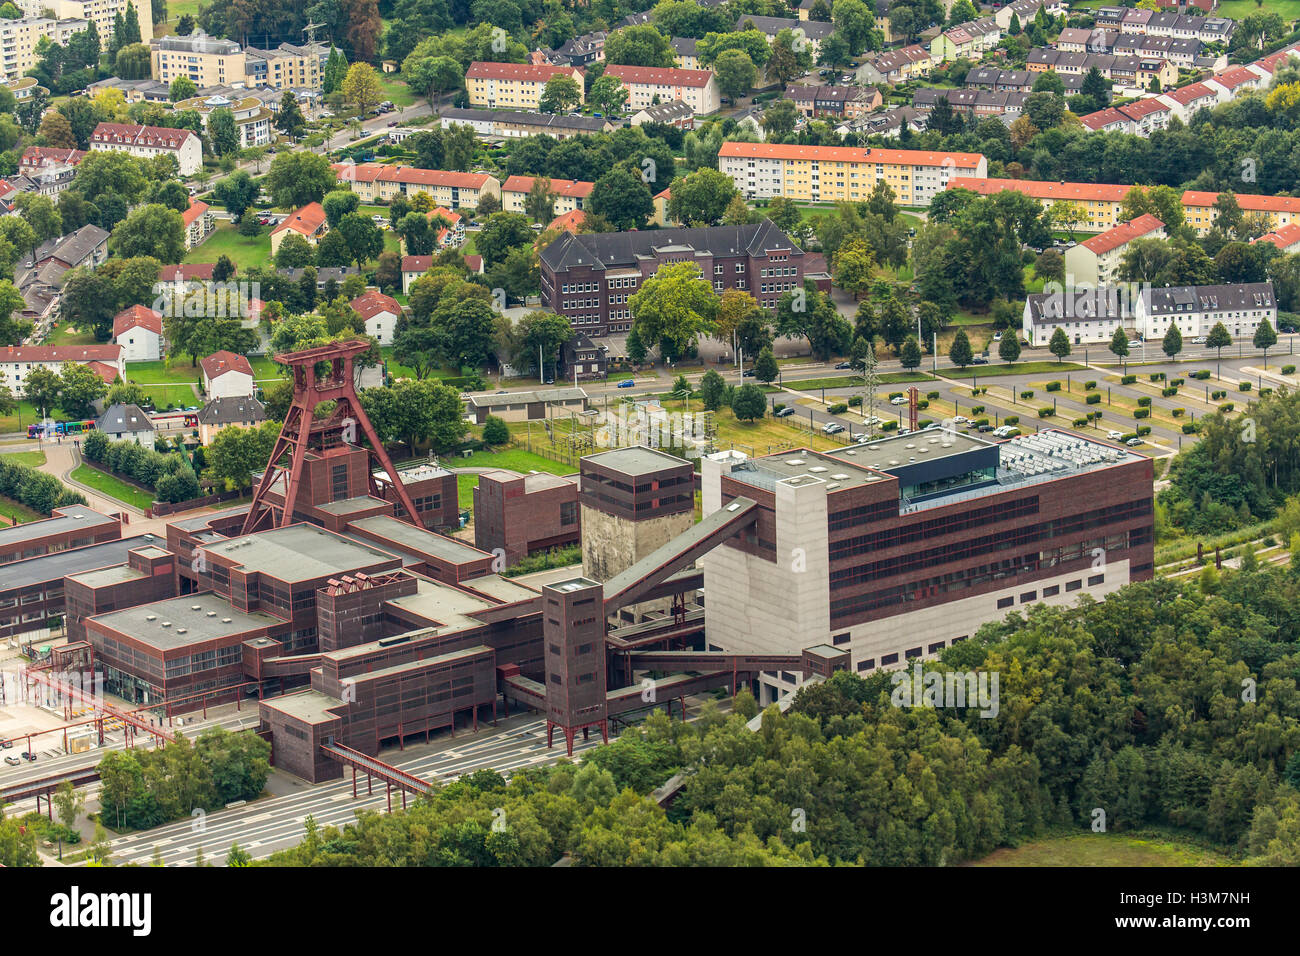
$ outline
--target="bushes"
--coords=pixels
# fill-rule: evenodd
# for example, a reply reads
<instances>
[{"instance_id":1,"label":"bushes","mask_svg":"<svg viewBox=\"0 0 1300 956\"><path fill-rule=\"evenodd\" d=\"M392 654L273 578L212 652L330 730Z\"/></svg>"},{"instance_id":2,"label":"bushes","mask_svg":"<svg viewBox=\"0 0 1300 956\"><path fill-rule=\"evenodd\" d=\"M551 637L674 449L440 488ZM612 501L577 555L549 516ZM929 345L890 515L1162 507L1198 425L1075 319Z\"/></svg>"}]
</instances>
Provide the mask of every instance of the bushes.
<instances>
[{"instance_id":1,"label":"bushes","mask_svg":"<svg viewBox=\"0 0 1300 956\"><path fill-rule=\"evenodd\" d=\"M1138 377L1134 374L1130 374L1122 376L1120 381L1121 385L1125 385L1134 384Z\"/></svg>"},{"instance_id":2,"label":"bushes","mask_svg":"<svg viewBox=\"0 0 1300 956\"><path fill-rule=\"evenodd\" d=\"M836 403L828 407L829 414L836 415L842 414L847 411L848 407L847 403Z\"/></svg>"},{"instance_id":3,"label":"bushes","mask_svg":"<svg viewBox=\"0 0 1300 956\"><path fill-rule=\"evenodd\" d=\"M778 402L773 404L773 414L778 413L783 410L786 406L784 403ZM854 400L850 399L850 404L852 404ZM858 400L860 405L860 397Z\"/></svg>"},{"instance_id":4,"label":"bushes","mask_svg":"<svg viewBox=\"0 0 1300 956\"><path fill-rule=\"evenodd\" d=\"M1138 406L1144 408L1148 408L1151 406L1152 400L1149 396L1138 397L1137 402Z\"/></svg>"},{"instance_id":5,"label":"bushes","mask_svg":"<svg viewBox=\"0 0 1300 956\"><path fill-rule=\"evenodd\" d=\"M938 391L931 391L926 394L926 398L929 400L936 400L941 397L941 393Z\"/></svg>"},{"instance_id":6,"label":"bushes","mask_svg":"<svg viewBox=\"0 0 1300 956\"><path fill-rule=\"evenodd\" d=\"M1084 387L1085 391L1089 391L1097 387L1097 382L1094 380L1089 380L1084 383Z\"/></svg>"},{"instance_id":7,"label":"bushes","mask_svg":"<svg viewBox=\"0 0 1300 956\"><path fill-rule=\"evenodd\" d=\"M1152 430L1151 426L1144 425L1137 428L1136 431L1137 436L1144 437L1150 434Z\"/></svg>"},{"instance_id":8,"label":"bushes","mask_svg":"<svg viewBox=\"0 0 1300 956\"><path fill-rule=\"evenodd\" d=\"M862 404L862 396L851 396L847 402L848 407L860 407Z\"/></svg>"},{"instance_id":9,"label":"bushes","mask_svg":"<svg viewBox=\"0 0 1300 956\"><path fill-rule=\"evenodd\" d=\"M1185 384L1184 379L1180 378L1176 378L1169 381L1169 385L1172 387L1177 388L1181 387Z\"/></svg>"},{"instance_id":10,"label":"bushes","mask_svg":"<svg viewBox=\"0 0 1300 956\"><path fill-rule=\"evenodd\" d=\"M1058 381L1051 381L1046 384L1045 388L1047 392L1058 392L1061 388L1061 383Z\"/></svg>"},{"instance_id":11,"label":"bushes","mask_svg":"<svg viewBox=\"0 0 1300 956\"><path fill-rule=\"evenodd\" d=\"M1052 416L1055 412L1054 408L1047 407L1043 408L1039 408L1037 413L1039 418L1046 418Z\"/></svg>"},{"instance_id":12,"label":"bushes","mask_svg":"<svg viewBox=\"0 0 1300 956\"><path fill-rule=\"evenodd\" d=\"M887 397L891 400L897 398L904 397L904 393L900 391L893 392L889 392Z\"/></svg>"},{"instance_id":13,"label":"bushes","mask_svg":"<svg viewBox=\"0 0 1300 956\"><path fill-rule=\"evenodd\" d=\"M1193 434L1197 432L1199 425L1193 422L1187 422L1182 425L1182 430L1184 434Z\"/></svg>"},{"instance_id":14,"label":"bushes","mask_svg":"<svg viewBox=\"0 0 1300 956\"><path fill-rule=\"evenodd\" d=\"M1261 398L1265 397L1273 392L1272 387L1264 387L1259 390L1258 394Z\"/></svg>"},{"instance_id":15,"label":"bushes","mask_svg":"<svg viewBox=\"0 0 1300 956\"><path fill-rule=\"evenodd\" d=\"M66 505L87 503L86 499L79 493L65 486L55 477L27 466L7 461L7 456L0 456L0 495L18 502L28 508L46 516L50 515L54 508Z\"/></svg>"},{"instance_id":16,"label":"bushes","mask_svg":"<svg viewBox=\"0 0 1300 956\"><path fill-rule=\"evenodd\" d=\"M1208 370L1199 370L1191 373L1191 377L1200 380L1207 380L1210 378L1212 373Z\"/></svg>"},{"instance_id":17,"label":"bushes","mask_svg":"<svg viewBox=\"0 0 1300 956\"><path fill-rule=\"evenodd\" d=\"M971 407L970 412L971 416L977 416L981 414L985 411L986 407L983 405L979 405Z\"/></svg>"},{"instance_id":18,"label":"bushes","mask_svg":"<svg viewBox=\"0 0 1300 956\"><path fill-rule=\"evenodd\" d=\"M1235 403L1229 402L1225 402L1220 406L1220 410L1224 413L1229 413L1233 411L1235 407Z\"/></svg>"},{"instance_id":19,"label":"bushes","mask_svg":"<svg viewBox=\"0 0 1300 956\"><path fill-rule=\"evenodd\" d=\"M927 409L929 405L929 399L919 399L917 405L918 409Z\"/></svg>"},{"instance_id":20,"label":"bushes","mask_svg":"<svg viewBox=\"0 0 1300 956\"><path fill-rule=\"evenodd\" d=\"M1098 393L1087 394L1085 400L1087 404L1097 404L1101 402L1102 396Z\"/></svg>"},{"instance_id":21,"label":"bushes","mask_svg":"<svg viewBox=\"0 0 1300 956\"><path fill-rule=\"evenodd\" d=\"M199 496L201 492L197 477L183 456L175 452L164 454L126 440L112 441L98 431L87 435L82 447L82 455L86 460L101 465L104 469L124 476L143 486L154 489L157 500L172 503L189 500Z\"/></svg>"},{"instance_id":22,"label":"bushes","mask_svg":"<svg viewBox=\"0 0 1300 956\"><path fill-rule=\"evenodd\" d=\"M1182 417L1186 412L1185 408L1174 408L1172 411L1173 418Z\"/></svg>"},{"instance_id":23,"label":"bushes","mask_svg":"<svg viewBox=\"0 0 1300 956\"><path fill-rule=\"evenodd\" d=\"M1030 390L1024 390L1019 393L1021 400L1028 400L1032 399L1034 395L1034 391Z\"/></svg>"},{"instance_id":24,"label":"bushes","mask_svg":"<svg viewBox=\"0 0 1300 956\"><path fill-rule=\"evenodd\" d=\"M1141 419L1149 417L1151 409L1147 408L1139 408L1134 410L1134 419Z\"/></svg>"},{"instance_id":25,"label":"bushes","mask_svg":"<svg viewBox=\"0 0 1300 956\"><path fill-rule=\"evenodd\" d=\"M1165 373L1161 372L1150 373L1149 378L1150 382L1157 382L1162 381L1165 377Z\"/></svg>"},{"instance_id":26,"label":"bushes","mask_svg":"<svg viewBox=\"0 0 1300 956\"><path fill-rule=\"evenodd\" d=\"M1281 370L1281 374L1289 376L1294 374L1296 370L1296 365L1284 365Z\"/></svg>"},{"instance_id":27,"label":"bushes","mask_svg":"<svg viewBox=\"0 0 1300 956\"><path fill-rule=\"evenodd\" d=\"M1162 390L1162 397L1170 397L1177 394L1179 390L1177 387L1169 387Z\"/></svg>"},{"instance_id":28,"label":"bushes","mask_svg":"<svg viewBox=\"0 0 1300 956\"><path fill-rule=\"evenodd\" d=\"M882 431L889 431L896 430L899 424L895 421L885 421L880 427Z\"/></svg>"},{"instance_id":29,"label":"bushes","mask_svg":"<svg viewBox=\"0 0 1300 956\"><path fill-rule=\"evenodd\" d=\"M1014 425L1018 424L1020 420L1019 416L1008 416L1003 419L1003 424L1008 425Z\"/></svg>"},{"instance_id":30,"label":"bushes","mask_svg":"<svg viewBox=\"0 0 1300 956\"><path fill-rule=\"evenodd\" d=\"M1249 381L1241 381L1238 387L1240 392L1247 392L1251 391L1252 385Z\"/></svg>"},{"instance_id":31,"label":"bushes","mask_svg":"<svg viewBox=\"0 0 1300 956\"><path fill-rule=\"evenodd\" d=\"M1220 400L1226 398L1227 393L1226 390L1217 390L1210 393L1212 400Z\"/></svg>"},{"instance_id":32,"label":"bushes","mask_svg":"<svg viewBox=\"0 0 1300 956\"><path fill-rule=\"evenodd\" d=\"M494 445L498 446L508 444L510 440L509 430L505 421L497 416L488 415L485 420L483 430L483 441L490 446Z\"/></svg>"},{"instance_id":33,"label":"bushes","mask_svg":"<svg viewBox=\"0 0 1300 956\"><path fill-rule=\"evenodd\" d=\"M974 423L977 428L990 424L988 418L979 418Z\"/></svg>"},{"instance_id":34,"label":"bushes","mask_svg":"<svg viewBox=\"0 0 1300 956\"><path fill-rule=\"evenodd\" d=\"M1075 428L1085 428L1089 423L1090 419L1086 417L1085 418L1075 419L1071 425Z\"/></svg>"}]
</instances>

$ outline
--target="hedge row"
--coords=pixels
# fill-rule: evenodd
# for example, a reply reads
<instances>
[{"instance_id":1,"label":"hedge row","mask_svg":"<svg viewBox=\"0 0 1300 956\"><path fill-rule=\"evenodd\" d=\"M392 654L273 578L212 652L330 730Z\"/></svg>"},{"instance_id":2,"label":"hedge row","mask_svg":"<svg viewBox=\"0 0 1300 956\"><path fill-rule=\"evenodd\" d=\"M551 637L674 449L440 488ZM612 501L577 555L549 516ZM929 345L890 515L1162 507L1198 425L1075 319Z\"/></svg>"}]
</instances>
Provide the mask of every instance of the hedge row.
<instances>
[{"instance_id":1,"label":"hedge row","mask_svg":"<svg viewBox=\"0 0 1300 956\"><path fill-rule=\"evenodd\" d=\"M176 452L165 454L127 440L112 441L104 433L96 431L87 434L82 443L82 454L85 459L154 490L157 500L171 503L189 500L200 496L202 491L195 473L183 456Z\"/></svg>"},{"instance_id":2,"label":"hedge row","mask_svg":"<svg viewBox=\"0 0 1300 956\"><path fill-rule=\"evenodd\" d=\"M7 456L0 456L0 495L15 501L45 516L49 516L54 508L74 504L87 505L85 497L74 490L63 485L55 476L41 472L34 468L6 460Z\"/></svg>"}]
</instances>

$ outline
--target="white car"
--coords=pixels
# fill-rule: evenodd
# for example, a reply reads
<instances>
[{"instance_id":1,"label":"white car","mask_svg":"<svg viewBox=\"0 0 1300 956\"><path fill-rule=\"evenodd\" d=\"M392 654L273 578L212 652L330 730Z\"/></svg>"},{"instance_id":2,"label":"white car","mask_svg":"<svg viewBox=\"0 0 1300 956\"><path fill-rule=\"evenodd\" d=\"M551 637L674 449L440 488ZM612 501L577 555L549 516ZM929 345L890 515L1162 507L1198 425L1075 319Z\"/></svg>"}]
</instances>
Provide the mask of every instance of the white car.
<instances>
[{"instance_id":1,"label":"white car","mask_svg":"<svg viewBox=\"0 0 1300 956\"><path fill-rule=\"evenodd\" d=\"M1107 432L1107 437L1109 440L1116 441L1122 438L1123 434L1118 431L1111 430Z\"/></svg>"},{"instance_id":2,"label":"white car","mask_svg":"<svg viewBox=\"0 0 1300 956\"><path fill-rule=\"evenodd\" d=\"M854 437L854 442L858 444L864 444L873 440L870 435L863 433Z\"/></svg>"},{"instance_id":3,"label":"white car","mask_svg":"<svg viewBox=\"0 0 1300 956\"><path fill-rule=\"evenodd\" d=\"M878 426L882 424L882 419L873 415L863 419L863 424L869 426Z\"/></svg>"},{"instance_id":4,"label":"white car","mask_svg":"<svg viewBox=\"0 0 1300 956\"><path fill-rule=\"evenodd\" d=\"M1139 446L1143 444L1143 439L1137 437L1129 439L1126 443L1127 446L1134 447Z\"/></svg>"},{"instance_id":5,"label":"white car","mask_svg":"<svg viewBox=\"0 0 1300 956\"><path fill-rule=\"evenodd\" d=\"M1000 342L1002 339L1002 333L999 332L994 334L993 339L994 342Z\"/></svg>"},{"instance_id":6,"label":"white car","mask_svg":"<svg viewBox=\"0 0 1300 956\"><path fill-rule=\"evenodd\" d=\"M966 417L959 415L953 416L952 422L959 425L967 423L968 419Z\"/></svg>"},{"instance_id":7,"label":"white car","mask_svg":"<svg viewBox=\"0 0 1300 956\"><path fill-rule=\"evenodd\" d=\"M907 403L907 399L901 396L897 396L890 400L891 405L897 406L902 405Z\"/></svg>"}]
</instances>

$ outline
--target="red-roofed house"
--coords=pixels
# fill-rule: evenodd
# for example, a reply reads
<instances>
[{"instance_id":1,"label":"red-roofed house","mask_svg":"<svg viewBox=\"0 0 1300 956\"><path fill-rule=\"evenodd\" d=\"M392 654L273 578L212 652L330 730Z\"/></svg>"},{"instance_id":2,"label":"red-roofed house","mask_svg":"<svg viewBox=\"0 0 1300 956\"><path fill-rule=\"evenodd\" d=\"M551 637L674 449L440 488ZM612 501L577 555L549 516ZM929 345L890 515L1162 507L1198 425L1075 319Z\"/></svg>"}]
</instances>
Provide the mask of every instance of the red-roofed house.
<instances>
[{"instance_id":1,"label":"red-roofed house","mask_svg":"<svg viewBox=\"0 0 1300 956\"><path fill-rule=\"evenodd\" d=\"M159 361L162 357L163 327L163 317L159 312L141 305L134 305L115 316L113 324L113 341L123 348L123 361Z\"/></svg>"},{"instance_id":2,"label":"red-roofed house","mask_svg":"<svg viewBox=\"0 0 1300 956\"><path fill-rule=\"evenodd\" d=\"M585 211L576 209L554 218L547 227L546 231L558 230L578 233L585 220Z\"/></svg>"},{"instance_id":3,"label":"red-roofed house","mask_svg":"<svg viewBox=\"0 0 1300 956\"><path fill-rule=\"evenodd\" d=\"M576 82L580 104L584 101L584 74L582 68L544 64L519 64L476 61L471 64L466 74L466 86L470 106L490 109L505 108L524 110L537 110L547 82L554 76L570 77Z\"/></svg>"},{"instance_id":4,"label":"red-roofed house","mask_svg":"<svg viewBox=\"0 0 1300 956\"><path fill-rule=\"evenodd\" d=\"M290 234L300 234L310 245L315 245L329 229L327 218L321 203L313 202L302 207L280 222L271 232L271 255L275 256L283 239Z\"/></svg>"},{"instance_id":5,"label":"red-roofed house","mask_svg":"<svg viewBox=\"0 0 1300 956\"><path fill-rule=\"evenodd\" d=\"M483 195L493 195L500 199L500 183L488 174L423 169L414 167L371 163L367 164L335 164L333 168L338 181L347 183L350 189L358 195L362 202L389 201L398 195L412 196L420 192L428 193L435 204L450 208L477 208Z\"/></svg>"},{"instance_id":6,"label":"red-roofed house","mask_svg":"<svg viewBox=\"0 0 1300 956\"><path fill-rule=\"evenodd\" d=\"M33 176L48 172L56 172L77 166L89 151L67 148L31 146L25 149L19 163L19 174Z\"/></svg>"},{"instance_id":7,"label":"red-roofed house","mask_svg":"<svg viewBox=\"0 0 1300 956\"><path fill-rule=\"evenodd\" d=\"M629 92L628 109L634 112L654 105L657 97L659 103L677 99L685 102L698 116L716 113L721 105L719 89L712 71L618 65L608 65L603 75L617 78Z\"/></svg>"},{"instance_id":8,"label":"red-roofed house","mask_svg":"<svg viewBox=\"0 0 1300 956\"><path fill-rule=\"evenodd\" d=\"M458 247L464 242L465 234L465 228L463 218L457 213L443 207L436 207L429 212L428 217L431 222L439 216L450 225L444 226L439 226L435 241L438 248L451 248Z\"/></svg>"},{"instance_id":9,"label":"red-roofed house","mask_svg":"<svg viewBox=\"0 0 1300 956\"><path fill-rule=\"evenodd\" d=\"M431 268L433 256L418 256L408 255L403 257L401 261L402 281L402 289L404 294L409 294L412 285L417 279Z\"/></svg>"},{"instance_id":10,"label":"red-roofed house","mask_svg":"<svg viewBox=\"0 0 1300 956\"><path fill-rule=\"evenodd\" d=\"M653 197L654 216L652 217L651 222L661 227L665 227L677 224L672 221L669 211L670 189L666 188Z\"/></svg>"},{"instance_id":11,"label":"red-roofed house","mask_svg":"<svg viewBox=\"0 0 1300 956\"><path fill-rule=\"evenodd\" d=\"M1230 99L1244 95L1250 91L1264 88L1267 84L1261 75L1245 66L1235 66L1221 71L1208 78L1205 82L1208 86L1222 88L1225 92L1226 98Z\"/></svg>"},{"instance_id":12,"label":"red-roofed house","mask_svg":"<svg viewBox=\"0 0 1300 956\"><path fill-rule=\"evenodd\" d=\"M1272 242L1282 253L1292 253L1300 250L1300 223L1290 223L1255 239L1251 242Z\"/></svg>"},{"instance_id":13,"label":"red-roofed house","mask_svg":"<svg viewBox=\"0 0 1300 956\"><path fill-rule=\"evenodd\" d=\"M1087 213L1087 222L1080 229L1100 232L1113 228L1122 221L1119 216L1123 198L1133 186L1118 184L1099 184L995 178L968 178L950 181L949 188L959 188L971 190L983 195L992 195L1005 190L1018 191L1038 200L1049 211L1056 201L1070 201L1080 204Z\"/></svg>"},{"instance_id":14,"label":"red-roofed house","mask_svg":"<svg viewBox=\"0 0 1300 956\"><path fill-rule=\"evenodd\" d=\"M162 282L191 281L211 281L214 275L215 263L185 263L177 265L167 265L160 268L158 281Z\"/></svg>"},{"instance_id":15,"label":"red-roofed house","mask_svg":"<svg viewBox=\"0 0 1300 956\"><path fill-rule=\"evenodd\" d=\"M371 290L350 301L350 305L364 320L367 334L378 340L381 346L391 345L395 323L402 313L401 305L392 297L375 290Z\"/></svg>"},{"instance_id":16,"label":"red-roofed house","mask_svg":"<svg viewBox=\"0 0 1300 956\"><path fill-rule=\"evenodd\" d=\"M250 397L254 394L253 373L251 365L246 357L223 349L199 360L203 376L203 386L208 400L227 397Z\"/></svg>"},{"instance_id":17,"label":"red-roofed house","mask_svg":"<svg viewBox=\"0 0 1300 956\"><path fill-rule=\"evenodd\" d=\"M119 376L118 370L114 366L103 362L93 361L86 364L88 368L101 378L106 384L112 385L118 380Z\"/></svg>"},{"instance_id":18,"label":"red-roofed house","mask_svg":"<svg viewBox=\"0 0 1300 956\"><path fill-rule=\"evenodd\" d=\"M210 210L208 204L196 199L191 199L190 205L182 214L183 223L185 228L185 246L187 250L193 249L203 242L216 228L215 216Z\"/></svg>"},{"instance_id":19,"label":"red-roofed house","mask_svg":"<svg viewBox=\"0 0 1300 956\"><path fill-rule=\"evenodd\" d=\"M578 209L582 209L594 186L594 182L551 179L550 190L554 197L554 214L559 215ZM507 178L501 188L502 207L505 211L524 212L527 198L534 185L534 177L515 175Z\"/></svg>"},{"instance_id":20,"label":"red-roofed house","mask_svg":"<svg viewBox=\"0 0 1300 956\"><path fill-rule=\"evenodd\" d=\"M152 158L162 155L175 156L181 176L190 176L198 171L202 162L202 151L199 137L192 130L100 122L91 134L90 147L92 151L121 151L140 158Z\"/></svg>"},{"instance_id":21,"label":"red-roofed house","mask_svg":"<svg viewBox=\"0 0 1300 956\"><path fill-rule=\"evenodd\" d=\"M0 386L7 387L10 393L16 395L21 394L26 374L33 368L44 367L57 374L61 373L63 366L68 363L84 364L90 366L109 382L125 374L125 363L122 346L114 344L98 345L50 346L7 346L0 350ZM112 370L112 376L108 378L108 370Z\"/></svg>"},{"instance_id":22,"label":"red-roofed house","mask_svg":"<svg viewBox=\"0 0 1300 956\"><path fill-rule=\"evenodd\" d=\"M1204 82L1199 82L1163 93L1160 97L1185 124L1201 109L1214 107L1229 98L1222 87L1209 85Z\"/></svg>"},{"instance_id":23,"label":"red-roofed house","mask_svg":"<svg viewBox=\"0 0 1300 956\"><path fill-rule=\"evenodd\" d=\"M484 272L483 260L481 255L465 255L464 259L466 267L471 273L480 274Z\"/></svg>"},{"instance_id":24,"label":"red-roofed house","mask_svg":"<svg viewBox=\"0 0 1300 956\"><path fill-rule=\"evenodd\" d=\"M1265 224L1270 231L1295 222L1300 222L1300 198L1293 197L1238 193L1235 199L1247 220L1257 220ZM1194 228L1198 235L1203 235L1211 229L1218 214L1215 206L1219 193L1187 190L1181 197L1188 224Z\"/></svg>"},{"instance_id":25,"label":"red-roofed house","mask_svg":"<svg viewBox=\"0 0 1300 956\"><path fill-rule=\"evenodd\" d=\"M1111 284L1116 278L1119 265L1130 243L1140 238L1164 238L1166 234L1163 223L1153 215L1145 214L1088 239L1067 250L1065 256L1066 275L1071 277L1074 285L1079 286L1085 283L1095 286Z\"/></svg>"}]
</instances>

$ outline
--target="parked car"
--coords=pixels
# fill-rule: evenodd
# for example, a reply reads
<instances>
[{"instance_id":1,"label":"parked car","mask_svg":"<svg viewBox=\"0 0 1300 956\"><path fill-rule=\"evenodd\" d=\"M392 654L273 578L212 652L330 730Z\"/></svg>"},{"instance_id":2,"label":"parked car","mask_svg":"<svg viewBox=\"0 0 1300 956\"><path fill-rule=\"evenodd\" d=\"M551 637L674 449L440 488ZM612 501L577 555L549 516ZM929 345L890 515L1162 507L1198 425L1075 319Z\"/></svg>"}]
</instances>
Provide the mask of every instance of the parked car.
<instances>
[{"instance_id":1,"label":"parked car","mask_svg":"<svg viewBox=\"0 0 1300 956\"><path fill-rule=\"evenodd\" d=\"M989 364L989 359L985 357L981 356L977 356L972 359L972 365L978 365Z\"/></svg>"},{"instance_id":2,"label":"parked car","mask_svg":"<svg viewBox=\"0 0 1300 956\"><path fill-rule=\"evenodd\" d=\"M1205 337L1196 337L1191 340L1191 344L1196 345L1203 345L1206 341Z\"/></svg>"},{"instance_id":3,"label":"parked car","mask_svg":"<svg viewBox=\"0 0 1300 956\"><path fill-rule=\"evenodd\" d=\"M755 370L751 368L749 369L744 369L742 372L742 377L753 377L755 374Z\"/></svg>"},{"instance_id":4,"label":"parked car","mask_svg":"<svg viewBox=\"0 0 1300 956\"><path fill-rule=\"evenodd\" d=\"M11 756L6 756L4 759L6 764L13 766L17 766L21 764L19 758Z\"/></svg>"},{"instance_id":5,"label":"parked car","mask_svg":"<svg viewBox=\"0 0 1300 956\"><path fill-rule=\"evenodd\" d=\"M1003 333L999 332L994 334L993 339L994 342L1000 342L1002 339L1002 334Z\"/></svg>"},{"instance_id":6,"label":"parked car","mask_svg":"<svg viewBox=\"0 0 1300 956\"><path fill-rule=\"evenodd\" d=\"M395 120L388 123L388 127L397 127L401 121Z\"/></svg>"},{"instance_id":7,"label":"parked car","mask_svg":"<svg viewBox=\"0 0 1300 956\"><path fill-rule=\"evenodd\" d=\"M775 417L788 417L795 414L795 408L788 406L775 413Z\"/></svg>"},{"instance_id":8,"label":"parked car","mask_svg":"<svg viewBox=\"0 0 1300 956\"><path fill-rule=\"evenodd\" d=\"M5 749L11 749L13 746L13 742L10 740L4 740L0 742L0 748Z\"/></svg>"},{"instance_id":9,"label":"parked car","mask_svg":"<svg viewBox=\"0 0 1300 956\"><path fill-rule=\"evenodd\" d=\"M30 762L33 762L37 760L37 755L33 752L26 751L21 754L22 758Z\"/></svg>"},{"instance_id":10,"label":"parked car","mask_svg":"<svg viewBox=\"0 0 1300 956\"><path fill-rule=\"evenodd\" d=\"M890 400L891 405L898 406L903 405L907 403L907 398L900 396L896 396Z\"/></svg>"},{"instance_id":11,"label":"parked car","mask_svg":"<svg viewBox=\"0 0 1300 956\"><path fill-rule=\"evenodd\" d=\"M633 387L635 383L633 379L628 379L622 381L618 383L617 388L629 388Z\"/></svg>"},{"instance_id":12,"label":"parked car","mask_svg":"<svg viewBox=\"0 0 1300 956\"><path fill-rule=\"evenodd\" d=\"M878 426L883 423L881 418L875 415L864 418L863 424L869 426Z\"/></svg>"},{"instance_id":13,"label":"parked car","mask_svg":"<svg viewBox=\"0 0 1300 956\"><path fill-rule=\"evenodd\" d=\"M985 424L978 426L978 432L983 433L989 432L993 430L993 426Z\"/></svg>"},{"instance_id":14,"label":"parked car","mask_svg":"<svg viewBox=\"0 0 1300 956\"><path fill-rule=\"evenodd\" d=\"M822 427L825 434L836 434L845 431L845 426L836 422L828 422Z\"/></svg>"},{"instance_id":15,"label":"parked car","mask_svg":"<svg viewBox=\"0 0 1300 956\"><path fill-rule=\"evenodd\" d=\"M854 442L858 444L864 444L873 440L870 435L865 432L854 437Z\"/></svg>"},{"instance_id":16,"label":"parked car","mask_svg":"<svg viewBox=\"0 0 1300 956\"><path fill-rule=\"evenodd\" d=\"M1127 446L1134 447L1144 444L1143 438L1135 437L1130 439L1125 443Z\"/></svg>"},{"instance_id":17,"label":"parked car","mask_svg":"<svg viewBox=\"0 0 1300 956\"><path fill-rule=\"evenodd\" d=\"M1107 433L1107 439L1114 441L1119 440L1124 436L1121 432L1113 430L1109 430Z\"/></svg>"},{"instance_id":18,"label":"parked car","mask_svg":"<svg viewBox=\"0 0 1300 956\"><path fill-rule=\"evenodd\" d=\"M955 415L952 420L954 424L965 424L968 420L965 416Z\"/></svg>"},{"instance_id":19,"label":"parked car","mask_svg":"<svg viewBox=\"0 0 1300 956\"><path fill-rule=\"evenodd\" d=\"M1279 326L1279 331L1283 333L1290 334L1294 334L1296 331L1296 327L1292 325L1285 325L1283 326Z\"/></svg>"},{"instance_id":20,"label":"parked car","mask_svg":"<svg viewBox=\"0 0 1300 956\"><path fill-rule=\"evenodd\" d=\"M835 370L843 370L853 368L852 363L845 361L847 362L842 362L835 365Z\"/></svg>"}]
</instances>

